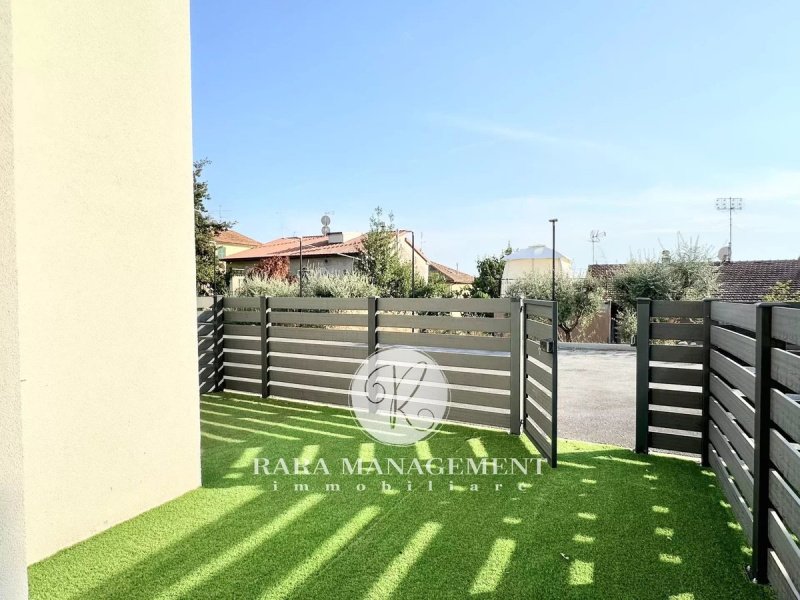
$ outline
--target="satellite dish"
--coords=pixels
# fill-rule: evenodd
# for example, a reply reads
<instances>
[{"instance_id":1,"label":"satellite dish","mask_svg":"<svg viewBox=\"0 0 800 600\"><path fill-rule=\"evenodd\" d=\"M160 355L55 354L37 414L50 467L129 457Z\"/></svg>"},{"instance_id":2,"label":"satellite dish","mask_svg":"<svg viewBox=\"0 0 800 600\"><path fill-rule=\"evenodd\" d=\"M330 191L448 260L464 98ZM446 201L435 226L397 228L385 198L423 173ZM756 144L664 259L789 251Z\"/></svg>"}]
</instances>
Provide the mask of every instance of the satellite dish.
<instances>
[{"instance_id":1,"label":"satellite dish","mask_svg":"<svg viewBox=\"0 0 800 600\"><path fill-rule=\"evenodd\" d=\"M327 215L323 215L321 219L321 223L324 227L328 227L329 226L331 221L330 217L326 214Z\"/></svg>"},{"instance_id":2,"label":"satellite dish","mask_svg":"<svg viewBox=\"0 0 800 600\"><path fill-rule=\"evenodd\" d=\"M718 252L718 257L721 262L726 262L730 261L731 254L731 250L730 246L723 246Z\"/></svg>"},{"instance_id":3,"label":"satellite dish","mask_svg":"<svg viewBox=\"0 0 800 600\"><path fill-rule=\"evenodd\" d=\"M326 225L325 225L321 228L322 234L323 235L328 235L330 232L330 227Z\"/></svg>"}]
</instances>

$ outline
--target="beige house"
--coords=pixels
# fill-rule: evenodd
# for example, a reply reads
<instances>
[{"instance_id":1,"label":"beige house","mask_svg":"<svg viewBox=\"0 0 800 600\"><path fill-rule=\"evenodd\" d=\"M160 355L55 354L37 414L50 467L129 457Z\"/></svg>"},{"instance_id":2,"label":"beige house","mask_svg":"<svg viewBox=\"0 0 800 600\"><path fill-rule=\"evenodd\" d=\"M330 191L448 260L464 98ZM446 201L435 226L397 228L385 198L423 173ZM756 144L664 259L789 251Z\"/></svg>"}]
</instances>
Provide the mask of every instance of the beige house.
<instances>
[{"instance_id":1,"label":"beige house","mask_svg":"<svg viewBox=\"0 0 800 600\"><path fill-rule=\"evenodd\" d=\"M19 600L27 597L27 565L200 486L200 440L197 395L191 116L189 1L139 0L132 2L66 2L62 0L0 0L0 599Z\"/></svg>"},{"instance_id":2,"label":"beige house","mask_svg":"<svg viewBox=\"0 0 800 600\"><path fill-rule=\"evenodd\" d=\"M474 276L468 274L457 270L442 264L430 261L429 266L429 273L439 275L450 285L451 291L460 293L469 288L474 281Z\"/></svg>"},{"instance_id":3,"label":"beige house","mask_svg":"<svg viewBox=\"0 0 800 600\"><path fill-rule=\"evenodd\" d=\"M365 234L357 232L332 232L326 235L302 236L302 267L304 271L315 270L333 274L349 273L355 271L362 252ZM292 275L297 276L301 268L301 241L299 237L283 237L229 256L222 259L233 274L231 281L231 289L236 290L246 276L249 270L258 265L262 259L274 257L286 257L289 261L289 270ZM413 255L415 270L421 281L428 281L429 261L418 247L413 248L407 236L408 232L399 230L396 237L396 248L402 260L411 264Z\"/></svg>"},{"instance_id":4,"label":"beige house","mask_svg":"<svg viewBox=\"0 0 800 600\"><path fill-rule=\"evenodd\" d=\"M261 245L261 242L233 230L226 230L214 237L214 243L217 249L217 254L220 259Z\"/></svg>"},{"instance_id":5,"label":"beige house","mask_svg":"<svg viewBox=\"0 0 800 600\"><path fill-rule=\"evenodd\" d=\"M527 248L517 250L505 257L503 276L501 284L501 295L505 295L508 286L514 281L532 272L551 274L553 267L553 250L545 245L534 245ZM572 260L558 252L555 252L555 268L556 274L572 274Z\"/></svg>"}]
</instances>

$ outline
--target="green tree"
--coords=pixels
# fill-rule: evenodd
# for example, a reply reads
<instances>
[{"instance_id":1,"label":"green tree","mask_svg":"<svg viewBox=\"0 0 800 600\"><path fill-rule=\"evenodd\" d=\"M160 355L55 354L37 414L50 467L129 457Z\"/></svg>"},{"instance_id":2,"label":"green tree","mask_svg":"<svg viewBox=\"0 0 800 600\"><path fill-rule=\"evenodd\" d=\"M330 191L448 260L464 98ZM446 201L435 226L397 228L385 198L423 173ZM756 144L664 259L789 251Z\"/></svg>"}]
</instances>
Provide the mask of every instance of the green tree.
<instances>
[{"instance_id":1,"label":"green tree","mask_svg":"<svg viewBox=\"0 0 800 600\"><path fill-rule=\"evenodd\" d=\"M671 252L665 251L660 260L650 258L630 261L612 280L612 293L620 308L618 320L622 337L627 338L636 334L636 304L637 298L678 301L687 300L699 300L716 295L718 288L718 272L712 260L711 247L700 245L697 239L686 241L679 235L675 250Z\"/></svg>"},{"instance_id":2,"label":"green tree","mask_svg":"<svg viewBox=\"0 0 800 600\"><path fill-rule=\"evenodd\" d=\"M561 274L556 277L556 300L558 304L558 313L559 327L566 342L571 341L573 332L577 327L588 324L600 309L603 303L603 297L601 287L595 279L589 277L585 278L575 278L565 274ZM510 297L524 297L529 299L550 300L552 296L552 279L550 274L546 273L531 272L509 284L506 295Z\"/></svg>"},{"instance_id":3,"label":"green tree","mask_svg":"<svg viewBox=\"0 0 800 600\"><path fill-rule=\"evenodd\" d=\"M211 198L209 191L208 182L202 179L202 170L211 162L206 158L194 161L193 166L194 194L196 270L196 291L198 295L210 295L215 292L220 292L224 279L224 269L218 258L214 241L215 236L231 227L234 223L215 220L207 211L206 204Z\"/></svg>"},{"instance_id":4,"label":"green tree","mask_svg":"<svg viewBox=\"0 0 800 600\"><path fill-rule=\"evenodd\" d=\"M471 295L474 297L500 297L501 293L501 285L506 255L510 252L510 244L509 247L498 256L487 256L477 261L477 268L478 274L475 278L471 287Z\"/></svg>"},{"instance_id":5,"label":"green tree","mask_svg":"<svg viewBox=\"0 0 800 600\"><path fill-rule=\"evenodd\" d=\"M363 241L360 259L357 263L357 267L360 272L366 275L370 282L378 288L383 296L401 297L410 295L410 264L406 264L402 261L398 251L398 236L392 212L385 214L381 207L377 207L370 219L370 228Z\"/></svg>"},{"instance_id":6,"label":"green tree","mask_svg":"<svg viewBox=\"0 0 800 600\"><path fill-rule=\"evenodd\" d=\"M793 290L792 282L787 280L788 281L779 281L772 287L768 291L763 297L762 300L766 302L800 302L800 290Z\"/></svg>"}]
</instances>

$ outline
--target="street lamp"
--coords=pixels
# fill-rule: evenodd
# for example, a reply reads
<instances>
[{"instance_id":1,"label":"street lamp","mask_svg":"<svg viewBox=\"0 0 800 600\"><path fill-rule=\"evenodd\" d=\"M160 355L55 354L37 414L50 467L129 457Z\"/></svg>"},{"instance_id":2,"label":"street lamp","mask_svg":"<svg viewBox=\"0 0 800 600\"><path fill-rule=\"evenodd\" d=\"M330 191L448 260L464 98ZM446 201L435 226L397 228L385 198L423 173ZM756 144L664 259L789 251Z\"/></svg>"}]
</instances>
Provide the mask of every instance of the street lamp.
<instances>
[{"instance_id":1,"label":"street lamp","mask_svg":"<svg viewBox=\"0 0 800 600\"><path fill-rule=\"evenodd\" d=\"M556 238L556 224L558 220L557 218L555 219L550 219L549 221L552 225L552 289L551 293L552 301L555 302L556 298L556 252L555 248Z\"/></svg>"}]
</instances>

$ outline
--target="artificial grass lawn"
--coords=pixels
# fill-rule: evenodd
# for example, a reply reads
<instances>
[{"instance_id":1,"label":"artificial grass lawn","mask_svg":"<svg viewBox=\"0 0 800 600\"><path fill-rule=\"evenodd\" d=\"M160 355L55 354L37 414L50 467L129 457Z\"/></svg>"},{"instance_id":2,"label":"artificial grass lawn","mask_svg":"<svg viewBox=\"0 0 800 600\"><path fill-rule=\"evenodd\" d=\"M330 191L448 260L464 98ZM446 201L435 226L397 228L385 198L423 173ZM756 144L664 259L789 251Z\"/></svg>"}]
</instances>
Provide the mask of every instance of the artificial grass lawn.
<instances>
[{"instance_id":1,"label":"artificial grass lawn","mask_svg":"<svg viewBox=\"0 0 800 600\"><path fill-rule=\"evenodd\" d=\"M189 493L30 567L31 598L61 599L136 598L608 598L697 600L772 597L766 589L750 584L745 578L746 543L710 472L680 459L636 455L620 448L561 441L559 469L542 468L542 476L456 476L341 476L341 459L403 457L528 457L536 453L526 440L501 432L449 426L416 447L400 448L378 444L357 428L348 413L337 409L225 394L202 397L203 488ZM332 476L253 476L253 457L324 458ZM341 483L341 492L324 492L325 481ZM309 492L294 492L294 482L308 482ZM394 493L381 492L381 481L391 484ZM479 491L468 491L469 483L479 483ZM367 485L364 491L355 491L358 481Z\"/></svg>"}]
</instances>

